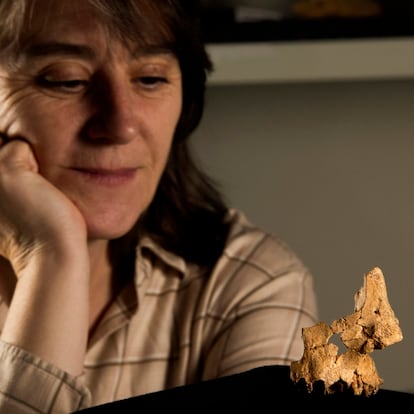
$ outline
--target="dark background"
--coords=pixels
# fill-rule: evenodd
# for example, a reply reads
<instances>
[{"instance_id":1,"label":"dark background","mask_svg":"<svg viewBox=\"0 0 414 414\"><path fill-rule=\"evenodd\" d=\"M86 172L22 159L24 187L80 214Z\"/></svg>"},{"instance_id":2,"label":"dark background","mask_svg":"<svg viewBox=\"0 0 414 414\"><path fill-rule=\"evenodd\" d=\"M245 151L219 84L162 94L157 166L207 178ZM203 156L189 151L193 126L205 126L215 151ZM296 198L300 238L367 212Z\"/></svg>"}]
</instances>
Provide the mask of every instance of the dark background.
<instances>
[{"instance_id":1,"label":"dark background","mask_svg":"<svg viewBox=\"0 0 414 414\"><path fill-rule=\"evenodd\" d=\"M235 20L235 8L215 6L210 6L208 1L202 2L203 18L203 24L206 41L210 43L253 42L317 39L327 39L381 37L401 37L414 35L414 2L407 0L377 0L382 10L380 14L374 17L338 17L306 18L288 17L277 20L269 20L246 22L240 23Z\"/></svg>"}]
</instances>

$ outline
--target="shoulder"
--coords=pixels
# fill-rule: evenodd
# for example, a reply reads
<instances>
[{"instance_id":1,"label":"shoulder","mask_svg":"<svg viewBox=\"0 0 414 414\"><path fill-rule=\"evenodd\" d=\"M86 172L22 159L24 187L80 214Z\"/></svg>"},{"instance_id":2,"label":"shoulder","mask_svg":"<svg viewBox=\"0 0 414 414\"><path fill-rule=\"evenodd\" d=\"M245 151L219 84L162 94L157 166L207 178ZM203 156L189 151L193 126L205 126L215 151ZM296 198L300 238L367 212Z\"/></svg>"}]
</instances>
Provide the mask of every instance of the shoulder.
<instances>
[{"instance_id":1,"label":"shoulder","mask_svg":"<svg viewBox=\"0 0 414 414\"><path fill-rule=\"evenodd\" d=\"M211 306L210 313L218 315L240 315L244 312L257 311L261 309L274 309L278 312L282 309L287 309L296 314L305 314L311 319L316 317L317 310L313 276L295 252L282 240L258 227L247 220L244 214L236 210L230 210L228 218L231 224L229 236L224 250L211 273L207 281L209 288L205 290L210 295L209 306Z\"/></svg>"},{"instance_id":2,"label":"shoulder","mask_svg":"<svg viewBox=\"0 0 414 414\"><path fill-rule=\"evenodd\" d=\"M282 240L275 235L268 232L250 222L241 210L231 209L228 215L228 219L230 223L230 230L223 254L222 259L240 263L250 268L254 268L266 274L270 277L295 270L301 273L308 273L308 270L295 252Z\"/></svg>"}]
</instances>

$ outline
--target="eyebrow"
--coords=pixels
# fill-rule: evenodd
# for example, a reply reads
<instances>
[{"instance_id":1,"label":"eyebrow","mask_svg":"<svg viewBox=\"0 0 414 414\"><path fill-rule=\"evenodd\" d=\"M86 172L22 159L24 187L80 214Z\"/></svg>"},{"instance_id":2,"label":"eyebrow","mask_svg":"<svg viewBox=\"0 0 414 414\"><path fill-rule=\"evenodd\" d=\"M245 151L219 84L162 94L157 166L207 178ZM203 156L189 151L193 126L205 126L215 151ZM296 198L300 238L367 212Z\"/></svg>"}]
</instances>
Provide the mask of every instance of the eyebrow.
<instances>
[{"instance_id":1,"label":"eyebrow","mask_svg":"<svg viewBox=\"0 0 414 414\"><path fill-rule=\"evenodd\" d=\"M33 44L28 47L23 53L29 58L38 58L50 56L75 56L84 58L88 60L92 60L96 58L96 54L93 49L87 46L64 43L53 42L51 43L43 43Z\"/></svg>"},{"instance_id":2,"label":"eyebrow","mask_svg":"<svg viewBox=\"0 0 414 414\"><path fill-rule=\"evenodd\" d=\"M86 45L82 45L56 42L46 43L35 43L29 46L24 52L25 57L29 59L46 57L51 56L78 57L91 61L95 60L97 58L96 53L92 48ZM151 46L137 48L131 52L131 56L135 59L142 57L154 55L168 55L173 56L175 55L170 48L162 46L155 46L151 45Z\"/></svg>"}]
</instances>

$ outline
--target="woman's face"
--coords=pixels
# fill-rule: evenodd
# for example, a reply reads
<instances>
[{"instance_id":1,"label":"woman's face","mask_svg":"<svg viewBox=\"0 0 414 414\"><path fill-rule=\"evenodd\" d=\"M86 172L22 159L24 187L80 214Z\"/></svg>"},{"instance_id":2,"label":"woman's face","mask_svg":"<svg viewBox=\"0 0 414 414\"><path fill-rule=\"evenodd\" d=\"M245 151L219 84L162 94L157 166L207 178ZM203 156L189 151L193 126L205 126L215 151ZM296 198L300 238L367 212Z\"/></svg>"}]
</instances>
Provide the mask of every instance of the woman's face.
<instances>
[{"instance_id":1,"label":"woman's face","mask_svg":"<svg viewBox=\"0 0 414 414\"><path fill-rule=\"evenodd\" d=\"M62 191L79 209L85 218L91 238L115 238L128 231L151 201L166 163L182 104L181 74L178 62L172 54L160 49L143 50L133 44L127 47L106 33L91 9L81 0L74 0L54 8L45 29L36 34L29 48L23 52L13 68L0 67L0 131L10 138L25 139L31 146L38 163L40 174ZM72 5L77 4L75 14Z\"/></svg>"}]
</instances>

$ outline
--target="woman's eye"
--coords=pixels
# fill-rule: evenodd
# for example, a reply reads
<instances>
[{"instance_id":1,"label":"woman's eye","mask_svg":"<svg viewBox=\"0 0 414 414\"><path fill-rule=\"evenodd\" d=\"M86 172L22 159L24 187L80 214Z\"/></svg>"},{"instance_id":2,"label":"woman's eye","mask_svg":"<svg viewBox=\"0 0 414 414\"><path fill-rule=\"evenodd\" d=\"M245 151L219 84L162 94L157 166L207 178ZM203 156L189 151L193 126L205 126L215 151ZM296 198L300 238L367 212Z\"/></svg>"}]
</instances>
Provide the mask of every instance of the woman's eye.
<instances>
[{"instance_id":1,"label":"woman's eye","mask_svg":"<svg viewBox=\"0 0 414 414\"><path fill-rule=\"evenodd\" d=\"M137 78L137 82L141 83L144 87L149 88L153 88L161 84L168 83L168 82L167 78L159 76L144 76Z\"/></svg>"},{"instance_id":2,"label":"woman's eye","mask_svg":"<svg viewBox=\"0 0 414 414\"><path fill-rule=\"evenodd\" d=\"M37 84L42 87L45 88L68 93L75 93L83 90L87 85L87 81L80 79L55 79L43 76L37 79Z\"/></svg>"}]
</instances>

